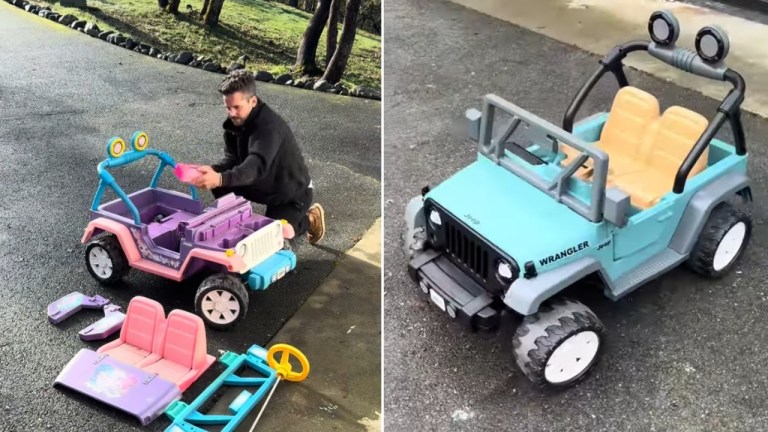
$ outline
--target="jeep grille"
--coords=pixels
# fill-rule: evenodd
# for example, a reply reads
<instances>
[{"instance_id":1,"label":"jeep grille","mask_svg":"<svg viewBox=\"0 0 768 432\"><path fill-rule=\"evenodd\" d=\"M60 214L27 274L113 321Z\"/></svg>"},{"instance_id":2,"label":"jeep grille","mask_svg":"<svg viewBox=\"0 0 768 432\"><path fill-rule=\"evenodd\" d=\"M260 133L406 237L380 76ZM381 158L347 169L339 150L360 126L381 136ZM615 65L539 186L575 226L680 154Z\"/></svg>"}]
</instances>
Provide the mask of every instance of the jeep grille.
<instances>
[{"instance_id":1,"label":"jeep grille","mask_svg":"<svg viewBox=\"0 0 768 432\"><path fill-rule=\"evenodd\" d=\"M489 270L489 253L480 243L465 233L463 228L451 221L444 221L446 240L445 249L454 258L466 267L476 276L484 281L487 281Z\"/></svg>"},{"instance_id":2,"label":"jeep grille","mask_svg":"<svg viewBox=\"0 0 768 432\"><path fill-rule=\"evenodd\" d=\"M429 240L433 248L444 251L449 260L467 275L483 286L486 291L494 295L502 294L510 286L495 275L499 260L504 260L513 265L513 280L519 276L519 270L515 261L478 234L469 226L465 224L433 201L428 199L423 206L426 210L425 217L429 220L428 212L432 209L436 209L441 216L441 224L436 225L427 221L427 232Z\"/></svg>"},{"instance_id":3,"label":"jeep grille","mask_svg":"<svg viewBox=\"0 0 768 432\"><path fill-rule=\"evenodd\" d=\"M273 221L273 222L253 233L241 241L236 245L235 250L245 263L245 268L243 272L247 271L256 266L282 249L284 245L284 241L282 233L282 226L280 221Z\"/></svg>"}]
</instances>

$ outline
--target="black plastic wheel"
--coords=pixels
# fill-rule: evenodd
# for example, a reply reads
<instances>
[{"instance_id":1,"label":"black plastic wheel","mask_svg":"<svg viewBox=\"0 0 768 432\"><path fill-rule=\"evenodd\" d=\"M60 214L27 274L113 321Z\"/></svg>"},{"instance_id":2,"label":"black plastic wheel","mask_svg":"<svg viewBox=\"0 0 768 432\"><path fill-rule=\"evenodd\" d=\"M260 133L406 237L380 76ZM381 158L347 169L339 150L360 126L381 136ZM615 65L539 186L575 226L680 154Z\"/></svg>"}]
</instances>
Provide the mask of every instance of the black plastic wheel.
<instances>
[{"instance_id":1,"label":"black plastic wheel","mask_svg":"<svg viewBox=\"0 0 768 432\"><path fill-rule=\"evenodd\" d=\"M218 330L226 330L233 327L246 316L248 305L248 293L244 283L238 278L230 274L220 273L208 277L200 285L195 296L195 311L209 327Z\"/></svg>"},{"instance_id":2,"label":"black plastic wheel","mask_svg":"<svg viewBox=\"0 0 768 432\"><path fill-rule=\"evenodd\" d=\"M119 281L131 270L127 259L116 236L112 234L108 234L94 239L87 245L85 253L86 268L93 278L103 285L112 285Z\"/></svg>"},{"instance_id":3,"label":"black plastic wheel","mask_svg":"<svg viewBox=\"0 0 768 432\"><path fill-rule=\"evenodd\" d=\"M737 207L728 202L724 202L714 209L702 230L697 241L692 250L686 265L695 272L705 277L713 279L721 278L731 270L748 245L752 230L752 218L745 209Z\"/></svg>"},{"instance_id":4,"label":"black plastic wheel","mask_svg":"<svg viewBox=\"0 0 768 432\"><path fill-rule=\"evenodd\" d=\"M559 299L547 304L542 305L539 312L525 317L518 327L513 338L514 356L518 366L528 379L540 388L553 387L564 387L572 385L583 379L598 361L603 349L605 334L604 326L593 312L581 303L566 299Z\"/></svg>"}]
</instances>

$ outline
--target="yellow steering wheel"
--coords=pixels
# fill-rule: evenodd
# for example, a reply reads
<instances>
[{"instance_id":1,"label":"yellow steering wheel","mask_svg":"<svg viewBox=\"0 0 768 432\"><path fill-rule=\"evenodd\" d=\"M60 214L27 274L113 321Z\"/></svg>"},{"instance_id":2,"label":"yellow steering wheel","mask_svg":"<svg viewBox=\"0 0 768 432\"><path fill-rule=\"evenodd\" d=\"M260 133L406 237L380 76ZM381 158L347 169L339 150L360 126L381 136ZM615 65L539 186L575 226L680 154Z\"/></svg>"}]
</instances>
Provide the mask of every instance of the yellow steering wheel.
<instances>
[{"instance_id":1,"label":"yellow steering wheel","mask_svg":"<svg viewBox=\"0 0 768 432\"><path fill-rule=\"evenodd\" d=\"M282 379L296 382L304 380L308 376L310 369L309 363L305 355L299 349L287 344L277 344L268 349L267 355L267 361L270 367L276 371L278 376ZM290 360L291 355L295 357L301 365L301 370L298 372L294 372ZM274 358L277 353L282 353L279 362Z\"/></svg>"}]
</instances>

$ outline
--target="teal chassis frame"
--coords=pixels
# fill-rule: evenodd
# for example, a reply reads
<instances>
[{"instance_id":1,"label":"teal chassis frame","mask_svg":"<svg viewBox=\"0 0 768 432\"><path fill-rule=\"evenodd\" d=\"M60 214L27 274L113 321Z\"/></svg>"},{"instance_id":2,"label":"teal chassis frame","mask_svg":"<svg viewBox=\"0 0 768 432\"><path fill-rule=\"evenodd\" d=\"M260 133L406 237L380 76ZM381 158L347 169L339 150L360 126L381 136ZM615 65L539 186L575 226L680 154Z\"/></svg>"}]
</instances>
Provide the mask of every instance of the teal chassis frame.
<instances>
[{"instance_id":1,"label":"teal chassis frame","mask_svg":"<svg viewBox=\"0 0 768 432\"><path fill-rule=\"evenodd\" d=\"M165 413L173 422L164 432L207 432L200 426L211 425L224 425L221 432L231 432L235 430L246 416L261 402L267 393L274 385L277 379L276 371L268 366L266 358L267 350L257 345L253 345L245 354L238 355L231 352L224 353L218 361L227 366L226 370L191 403L187 404L181 401L176 401L167 408ZM228 407L230 414L203 414L198 411L215 393L227 386L232 387L255 387L254 391L243 390ZM243 366L247 367L258 375L257 377L240 377L235 373Z\"/></svg>"}]
</instances>

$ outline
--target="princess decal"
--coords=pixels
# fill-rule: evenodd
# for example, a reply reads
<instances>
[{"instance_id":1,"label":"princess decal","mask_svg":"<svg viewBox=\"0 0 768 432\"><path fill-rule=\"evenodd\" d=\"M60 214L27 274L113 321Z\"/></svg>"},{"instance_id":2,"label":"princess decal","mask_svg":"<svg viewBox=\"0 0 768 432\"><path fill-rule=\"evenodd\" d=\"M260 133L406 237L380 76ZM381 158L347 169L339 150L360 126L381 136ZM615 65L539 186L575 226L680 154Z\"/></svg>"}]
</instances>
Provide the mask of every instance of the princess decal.
<instances>
[{"instance_id":1,"label":"princess decal","mask_svg":"<svg viewBox=\"0 0 768 432\"><path fill-rule=\"evenodd\" d=\"M120 398L139 382L137 377L113 366L104 364L97 367L93 375L86 383L87 387L96 393L100 393L111 398Z\"/></svg>"}]
</instances>

